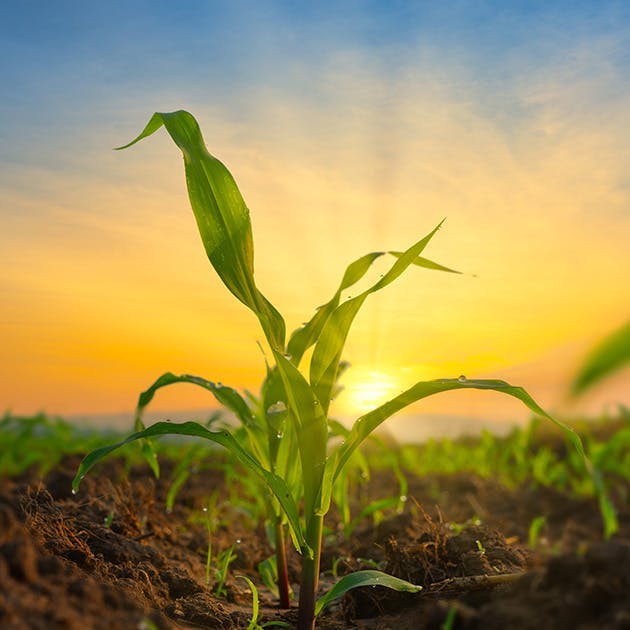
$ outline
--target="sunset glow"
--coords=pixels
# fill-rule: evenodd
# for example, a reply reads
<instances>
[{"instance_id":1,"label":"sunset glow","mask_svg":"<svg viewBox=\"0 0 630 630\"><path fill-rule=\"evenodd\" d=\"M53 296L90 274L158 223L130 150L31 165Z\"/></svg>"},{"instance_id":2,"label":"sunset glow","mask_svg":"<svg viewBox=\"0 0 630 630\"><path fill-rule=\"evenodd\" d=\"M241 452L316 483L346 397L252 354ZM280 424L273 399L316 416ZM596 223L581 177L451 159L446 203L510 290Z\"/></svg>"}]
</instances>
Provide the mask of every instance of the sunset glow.
<instances>
[{"instance_id":1,"label":"sunset glow","mask_svg":"<svg viewBox=\"0 0 630 630\"><path fill-rule=\"evenodd\" d=\"M62 9L73 21L56 21L52 7L31 16L16 3L0 26L6 85L14 85L1 104L0 233L0 348L0 411L77 414L130 412L141 390L162 372L192 373L256 392L265 371L261 333L253 316L225 290L206 259L189 206L180 156L162 132L127 152L110 150L132 139L154 111L191 110L200 121L210 151L230 168L252 213L257 284L295 329L335 292L346 264L369 251L402 250L447 218L425 255L463 274L410 269L397 285L369 298L348 340L345 388L337 403L341 414L363 413L421 379L445 377L504 378L526 387L547 408L598 413L605 403L629 402L626 373L572 407L566 403L567 388L578 362L597 340L629 318L630 225L629 144L630 104L623 3L581 4L571 12L546 7L504 14L470 5L458 10L427 2L425 9L341 6L338 20L322 10L277 5L265 12L253 2L238 11L226 5L192 10L191 18L161 6L147 23L139 10ZM416 405L413 410L512 419L527 413L509 402L458 392ZM183 385L155 398L154 408L168 410L215 406L210 396ZM377 278L393 261L384 255L373 271Z\"/></svg>"}]
</instances>

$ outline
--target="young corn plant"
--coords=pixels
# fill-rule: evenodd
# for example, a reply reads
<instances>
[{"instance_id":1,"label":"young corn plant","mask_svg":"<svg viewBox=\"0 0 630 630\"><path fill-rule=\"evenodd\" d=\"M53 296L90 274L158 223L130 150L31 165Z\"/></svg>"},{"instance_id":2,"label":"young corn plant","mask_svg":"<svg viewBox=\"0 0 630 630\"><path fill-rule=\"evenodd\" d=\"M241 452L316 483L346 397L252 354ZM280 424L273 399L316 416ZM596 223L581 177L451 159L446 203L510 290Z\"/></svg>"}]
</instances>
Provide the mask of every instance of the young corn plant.
<instances>
[{"instance_id":1,"label":"young corn plant","mask_svg":"<svg viewBox=\"0 0 630 630\"><path fill-rule=\"evenodd\" d=\"M170 434L197 436L217 443L230 450L234 457L268 486L278 511L303 559L299 595L298 630L314 629L316 616L333 600L356 586L379 585L399 590L418 591L421 587L370 569L345 576L317 601L323 521L330 506L333 485L358 446L389 417L418 400L446 391L462 389L491 390L517 398L532 411L557 423L566 431L578 453L584 455L580 438L567 427L551 418L523 389L499 380L474 380L461 377L420 382L356 420L344 441L329 449L329 405L335 393L345 342L355 317L368 297L391 284L411 265L445 271L453 271L421 256L440 226L402 252L389 252L396 260L379 280L355 296L342 301L342 293L363 278L375 260L386 252L372 252L349 264L331 301L318 308L311 319L287 338L284 318L259 289L254 278L253 239L249 211L233 178L225 166L207 151L198 123L189 112L179 111L170 113L155 113L139 136L123 148L129 147L164 127L183 155L189 198L207 256L228 290L256 315L273 358L262 398L265 406L264 426L254 418L243 398L233 389L197 377L166 375L156 382L147 402L158 387L177 381L193 382L211 391L217 399L234 411L252 438L247 443L236 439L229 429L213 431L193 422L176 423L160 422L146 428L139 420L136 432L120 443L94 450L82 461L73 483L75 492L87 471L98 461L125 443ZM308 349L313 348L308 370L301 369L302 361Z\"/></svg>"}]
</instances>

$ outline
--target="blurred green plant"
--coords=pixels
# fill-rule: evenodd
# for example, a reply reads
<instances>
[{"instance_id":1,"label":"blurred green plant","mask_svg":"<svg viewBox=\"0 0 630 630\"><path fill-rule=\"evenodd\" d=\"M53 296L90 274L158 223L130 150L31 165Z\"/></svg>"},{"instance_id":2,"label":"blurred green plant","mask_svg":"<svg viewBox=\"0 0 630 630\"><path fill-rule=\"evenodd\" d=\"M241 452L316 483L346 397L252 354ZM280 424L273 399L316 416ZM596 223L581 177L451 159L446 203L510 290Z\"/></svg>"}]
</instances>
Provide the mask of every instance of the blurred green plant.
<instances>
[{"instance_id":1,"label":"blurred green plant","mask_svg":"<svg viewBox=\"0 0 630 630\"><path fill-rule=\"evenodd\" d=\"M582 394L608 376L621 368L630 361L630 321L629 321L606 337L592 350L578 371L571 385L571 394L577 396Z\"/></svg>"}]
</instances>

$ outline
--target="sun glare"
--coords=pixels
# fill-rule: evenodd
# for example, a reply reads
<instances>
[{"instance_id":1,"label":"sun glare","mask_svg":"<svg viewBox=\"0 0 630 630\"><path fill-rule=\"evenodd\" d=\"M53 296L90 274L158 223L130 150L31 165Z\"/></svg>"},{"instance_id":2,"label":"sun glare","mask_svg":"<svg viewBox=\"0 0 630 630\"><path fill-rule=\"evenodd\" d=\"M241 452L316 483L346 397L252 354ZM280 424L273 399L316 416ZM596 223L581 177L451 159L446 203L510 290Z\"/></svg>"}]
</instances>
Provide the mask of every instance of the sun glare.
<instances>
[{"instance_id":1,"label":"sun glare","mask_svg":"<svg viewBox=\"0 0 630 630\"><path fill-rule=\"evenodd\" d=\"M371 410L395 396L402 389L398 380L395 376L374 370L357 370L351 369L343 380L344 389L340 397L340 406L352 413L363 413Z\"/></svg>"}]
</instances>

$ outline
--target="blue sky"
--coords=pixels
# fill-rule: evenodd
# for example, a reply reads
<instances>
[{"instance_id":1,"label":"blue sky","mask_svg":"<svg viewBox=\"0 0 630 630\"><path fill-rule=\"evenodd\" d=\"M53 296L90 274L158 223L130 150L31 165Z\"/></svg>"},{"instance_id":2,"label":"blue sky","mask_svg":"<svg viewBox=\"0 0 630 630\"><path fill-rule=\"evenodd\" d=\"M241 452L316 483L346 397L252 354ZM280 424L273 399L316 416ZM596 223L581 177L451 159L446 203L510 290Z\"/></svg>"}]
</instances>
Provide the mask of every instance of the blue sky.
<instances>
[{"instance_id":1,"label":"blue sky","mask_svg":"<svg viewBox=\"0 0 630 630\"><path fill-rule=\"evenodd\" d=\"M408 284L392 295L393 307L370 306L349 349L360 371L373 374L377 360L397 375L440 376L443 370L490 375L513 374L556 404L577 360L598 337L628 317L630 298L623 288L628 264L630 139L630 4L626 2L63 2L6 2L0 27L0 222L0 294L8 307L0 321L0 338L12 341L6 370L17 382L44 379L40 401L29 400L31 389L13 384L0 394L0 405L31 411L34 404L51 411L120 410L161 369L207 372L192 339L165 333L168 319L193 329L210 307L247 332L225 331L238 360L227 359L209 341L210 370L220 370L227 360L236 386L251 386L257 371L243 358L258 337L214 283L208 288L208 268L188 219L179 156L164 138L153 138L122 154L110 150L135 136L153 112L187 108L199 118L209 147L231 167L253 212L259 274L264 282L287 273L275 296L298 323L304 310L325 301L347 259L375 248L402 248L411 234L424 234L445 216L449 217L434 256L479 276L477 284L428 279L423 287L436 315L416 322L404 310L427 311ZM411 336L417 324L429 331L395 357L387 354L392 334L406 325ZM94 338L115 335L132 353L149 355L155 366L136 363L122 351L110 357ZM79 369L110 385L110 393L75 376ZM73 386L88 392L77 408L68 402ZM162 312L151 331L142 323ZM154 356L154 345L165 344L164 356ZM427 357L416 364L410 350Z\"/></svg>"}]
</instances>

